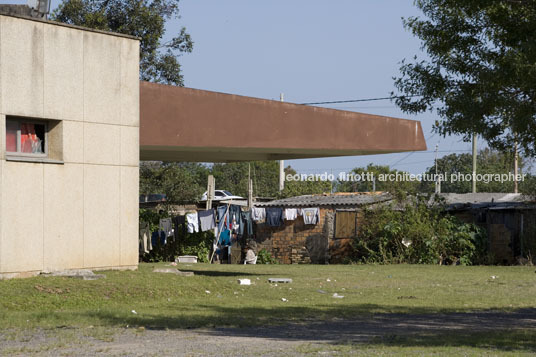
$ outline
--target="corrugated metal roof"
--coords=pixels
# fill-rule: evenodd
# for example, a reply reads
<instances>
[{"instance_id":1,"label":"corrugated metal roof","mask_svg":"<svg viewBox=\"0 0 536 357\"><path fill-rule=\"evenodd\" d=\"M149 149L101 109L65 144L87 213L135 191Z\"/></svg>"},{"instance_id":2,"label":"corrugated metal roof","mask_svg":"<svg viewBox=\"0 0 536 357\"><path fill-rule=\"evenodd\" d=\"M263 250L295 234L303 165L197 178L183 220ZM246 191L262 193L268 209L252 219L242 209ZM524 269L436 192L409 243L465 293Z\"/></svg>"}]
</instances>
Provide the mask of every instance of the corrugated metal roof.
<instances>
[{"instance_id":1,"label":"corrugated metal roof","mask_svg":"<svg viewBox=\"0 0 536 357\"><path fill-rule=\"evenodd\" d=\"M530 198L521 194L507 193L468 193L464 194L450 193L443 193L439 195L444 198L446 204L471 204L499 202L525 202L530 200Z\"/></svg>"},{"instance_id":2,"label":"corrugated metal roof","mask_svg":"<svg viewBox=\"0 0 536 357\"><path fill-rule=\"evenodd\" d=\"M299 196L276 200L268 202L257 203L253 204L258 207L304 207L337 206L342 206L346 207L351 206L359 206L377 203L392 200L392 196L388 193L352 193L348 194L335 194L313 195L307 195Z\"/></svg>"}]
</instances>

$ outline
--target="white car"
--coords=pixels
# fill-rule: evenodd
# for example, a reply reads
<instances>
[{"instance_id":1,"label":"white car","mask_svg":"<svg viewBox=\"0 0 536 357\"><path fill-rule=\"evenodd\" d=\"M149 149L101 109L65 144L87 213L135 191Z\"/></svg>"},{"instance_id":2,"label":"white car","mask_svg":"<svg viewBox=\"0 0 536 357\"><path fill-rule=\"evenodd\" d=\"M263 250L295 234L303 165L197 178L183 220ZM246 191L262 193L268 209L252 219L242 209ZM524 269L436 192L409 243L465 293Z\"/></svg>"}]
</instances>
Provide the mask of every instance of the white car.
<instances>
[{"instance_id":1,"label":"white car","mask_svg":"<svg viewBox=\"0 0 536 357\"><path fill-rule=\"evenodd\" d=\"M228 191L224 190L215 190L214 201L229 200L233 199L237 200L241 200L245 199L243 197L234 195ZM201 196L201 201L206 201L208 192L206 192Z\"/></svg>"}]
</instances>

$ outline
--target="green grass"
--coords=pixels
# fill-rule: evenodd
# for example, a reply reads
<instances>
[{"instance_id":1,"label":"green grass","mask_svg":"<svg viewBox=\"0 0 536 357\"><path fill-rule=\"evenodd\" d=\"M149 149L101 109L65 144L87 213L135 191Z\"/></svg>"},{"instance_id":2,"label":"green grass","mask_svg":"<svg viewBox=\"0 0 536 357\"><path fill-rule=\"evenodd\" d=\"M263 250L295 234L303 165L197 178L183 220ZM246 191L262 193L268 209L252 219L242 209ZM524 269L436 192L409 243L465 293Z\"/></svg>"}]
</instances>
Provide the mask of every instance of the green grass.
<instances>
[{"instance_id":1,"label":"green grass","mask_svg":"<svg viewBox=\"0 0 536 357\"><path fill-rule=\"evenodd\" d=\"M375 266L371 265L335 265L331 266L303 265L216 265L201 264L180 265L179 270L196 272L193 277L153 273L153 268L167 265L163 264L141 264L138 271L105 271L106 279L91 281L57 277L41 277L0 281L0 336L6 341L23 341L34 328L56 337L46 346L14 348L13 353L40 353L61 348L81 334L104 341L113 341L115 328L132 327L143 333L144 329L165 329L232 326L243 327L268 324L307 323L388 313L407 314L492 311L511 311L536 308L536 276L534 267L477 267L406 265ZM480 332L464 328L447 333L387 334L360 342L334 341L330 344L302 344L294 351L301 354L356 355L527 355L536 353L536 331L517 329L502 331ZM293 283L273 285L266 281L271 277L293 278ZM250 278L253 286L241 286L236 282L240 278ZM334 292L345 297L341 299L332 298Z\"/></svg>"},{"instance_id":2,"label":"green grass","mask_svg":"<svg viewBox=\"0 0 536 357\"><path fill-rule=\"evenodd\" d=\"M152 273L153 268L165 264L141 264L138 271L106 271L106 279L91 281L52 277L45 277L0 281L0 328L112 326L142 326L154 328L175 328L211 326L244 326L314 319L348 318L374 313L416 313L461 312L487 310L512 311L518 309L536 307L536 275L533 267L452 267L404 265L379 266L345 265L328 266L308 265L219 265L197 264L178 266L183 271L195 271L195 276L189 277ZM292 284L271 285L266 281L270 277L289 277L294 280ZM237 284L237 278L250 278L254 286L241 286ZM332 293L344 295L344 299L333 299Z\"/></svg>"},{"instance_id":3,"label":"green grass","mask_svg":"<svg viewBox=\"0 0 536 357\"><path fill-rule=\"evenodd\" d=\"M480 333L471 333L429 334L414 336L399 336L391 335L374 339L370 342L357 344L353 343L329 345L323 344L303 344L296 349L298 353L315 355L326 353L339 356L356 355L369 356L373 355L392 356L442 356L446 355L467 356L494 356L498 355L505 356L534 356L536 352L536 331L520 330L503 331Z\"/></svg>"}]
</instances>

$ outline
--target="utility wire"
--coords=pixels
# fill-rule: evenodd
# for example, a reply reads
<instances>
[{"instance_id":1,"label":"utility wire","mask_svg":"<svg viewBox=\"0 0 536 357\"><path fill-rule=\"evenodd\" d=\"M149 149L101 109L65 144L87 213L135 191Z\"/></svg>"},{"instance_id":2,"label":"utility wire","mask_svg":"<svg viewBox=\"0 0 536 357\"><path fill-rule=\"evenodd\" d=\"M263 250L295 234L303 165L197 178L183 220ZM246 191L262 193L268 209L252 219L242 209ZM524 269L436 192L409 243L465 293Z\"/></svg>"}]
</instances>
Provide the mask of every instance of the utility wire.
<instances>
[{"instance_id":1,"label":"utility wire","mask_svg":"<svg viewBox=\"0 0 536 357\"><path fill-rule=\"evenodd\" d=\"M331 104L347 103L362 102L376 101L385 100L389 100L401 98L412 97L418 97L422 95L410 95L408 96L399 96L381 97L377 98L357 99L347 100L329 101L319 102L301 103L299 104L306 105L312 105Z\"/></svg>"},{"instance_id":2,"label":"utility wire","mask_svg":"<svg viewBox=\"0 0 536 357\"><path fill-rule=\"evenodd\" d=\"M393 164L387 165L390 167L392 167L398 164L406 159L415 153L417 151L412 151L414 152L410 152L410 153L399 160L397 161ZM426 142L432 138L437 134L435 133L434 133L429 136L429 137L425 139L425 143Z\"/></svg>"}]
</instances>

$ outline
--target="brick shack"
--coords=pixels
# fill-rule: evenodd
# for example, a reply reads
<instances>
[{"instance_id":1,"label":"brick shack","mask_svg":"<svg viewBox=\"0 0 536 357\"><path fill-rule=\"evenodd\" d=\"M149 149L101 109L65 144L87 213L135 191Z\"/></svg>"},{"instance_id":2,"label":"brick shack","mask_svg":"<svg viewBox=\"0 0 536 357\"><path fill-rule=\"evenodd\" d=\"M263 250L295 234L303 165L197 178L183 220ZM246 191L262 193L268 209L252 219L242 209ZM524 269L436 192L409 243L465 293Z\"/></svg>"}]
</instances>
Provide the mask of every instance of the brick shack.
<instances>
[{"instance_id":1,"label":"brick shack","mask_svg":"<svg viewBox=\"0 0 536 357\"><path fill-rule=\"evenodd\" d=\"M448 193L441 195L445 200L449 212L465 222L478 224L487 231L488 239L488 249L491 259L490 263L506 265L522 263L527 263L529 258L536 264L536 204L528 197L520 194L506 193L491 193L457 194Z\"/></svg>"},{"instance_id":2,"label":"brick shack","mask_svg":"<svg viewBox=\"0 0 536 357\"><path fill-rule=\"evenodd\" d=\"M334 194L308 195L288 198L262 203L256 203L256 207L265 207L295 208L300 209L310 207L319 207L319 222L315 225L305 225L303 219L300 215L294 220L285 220L283 225L276 227L271 227L266 224L256 224L255 233L255 239L258 250L265 248L270 253L282 264L296 264L311 263L315 264L342 263L350 253L352 240L356 237L360 213L365 206L393 200L389 193L338 193Z\"/></svg>"}]
</instances>

